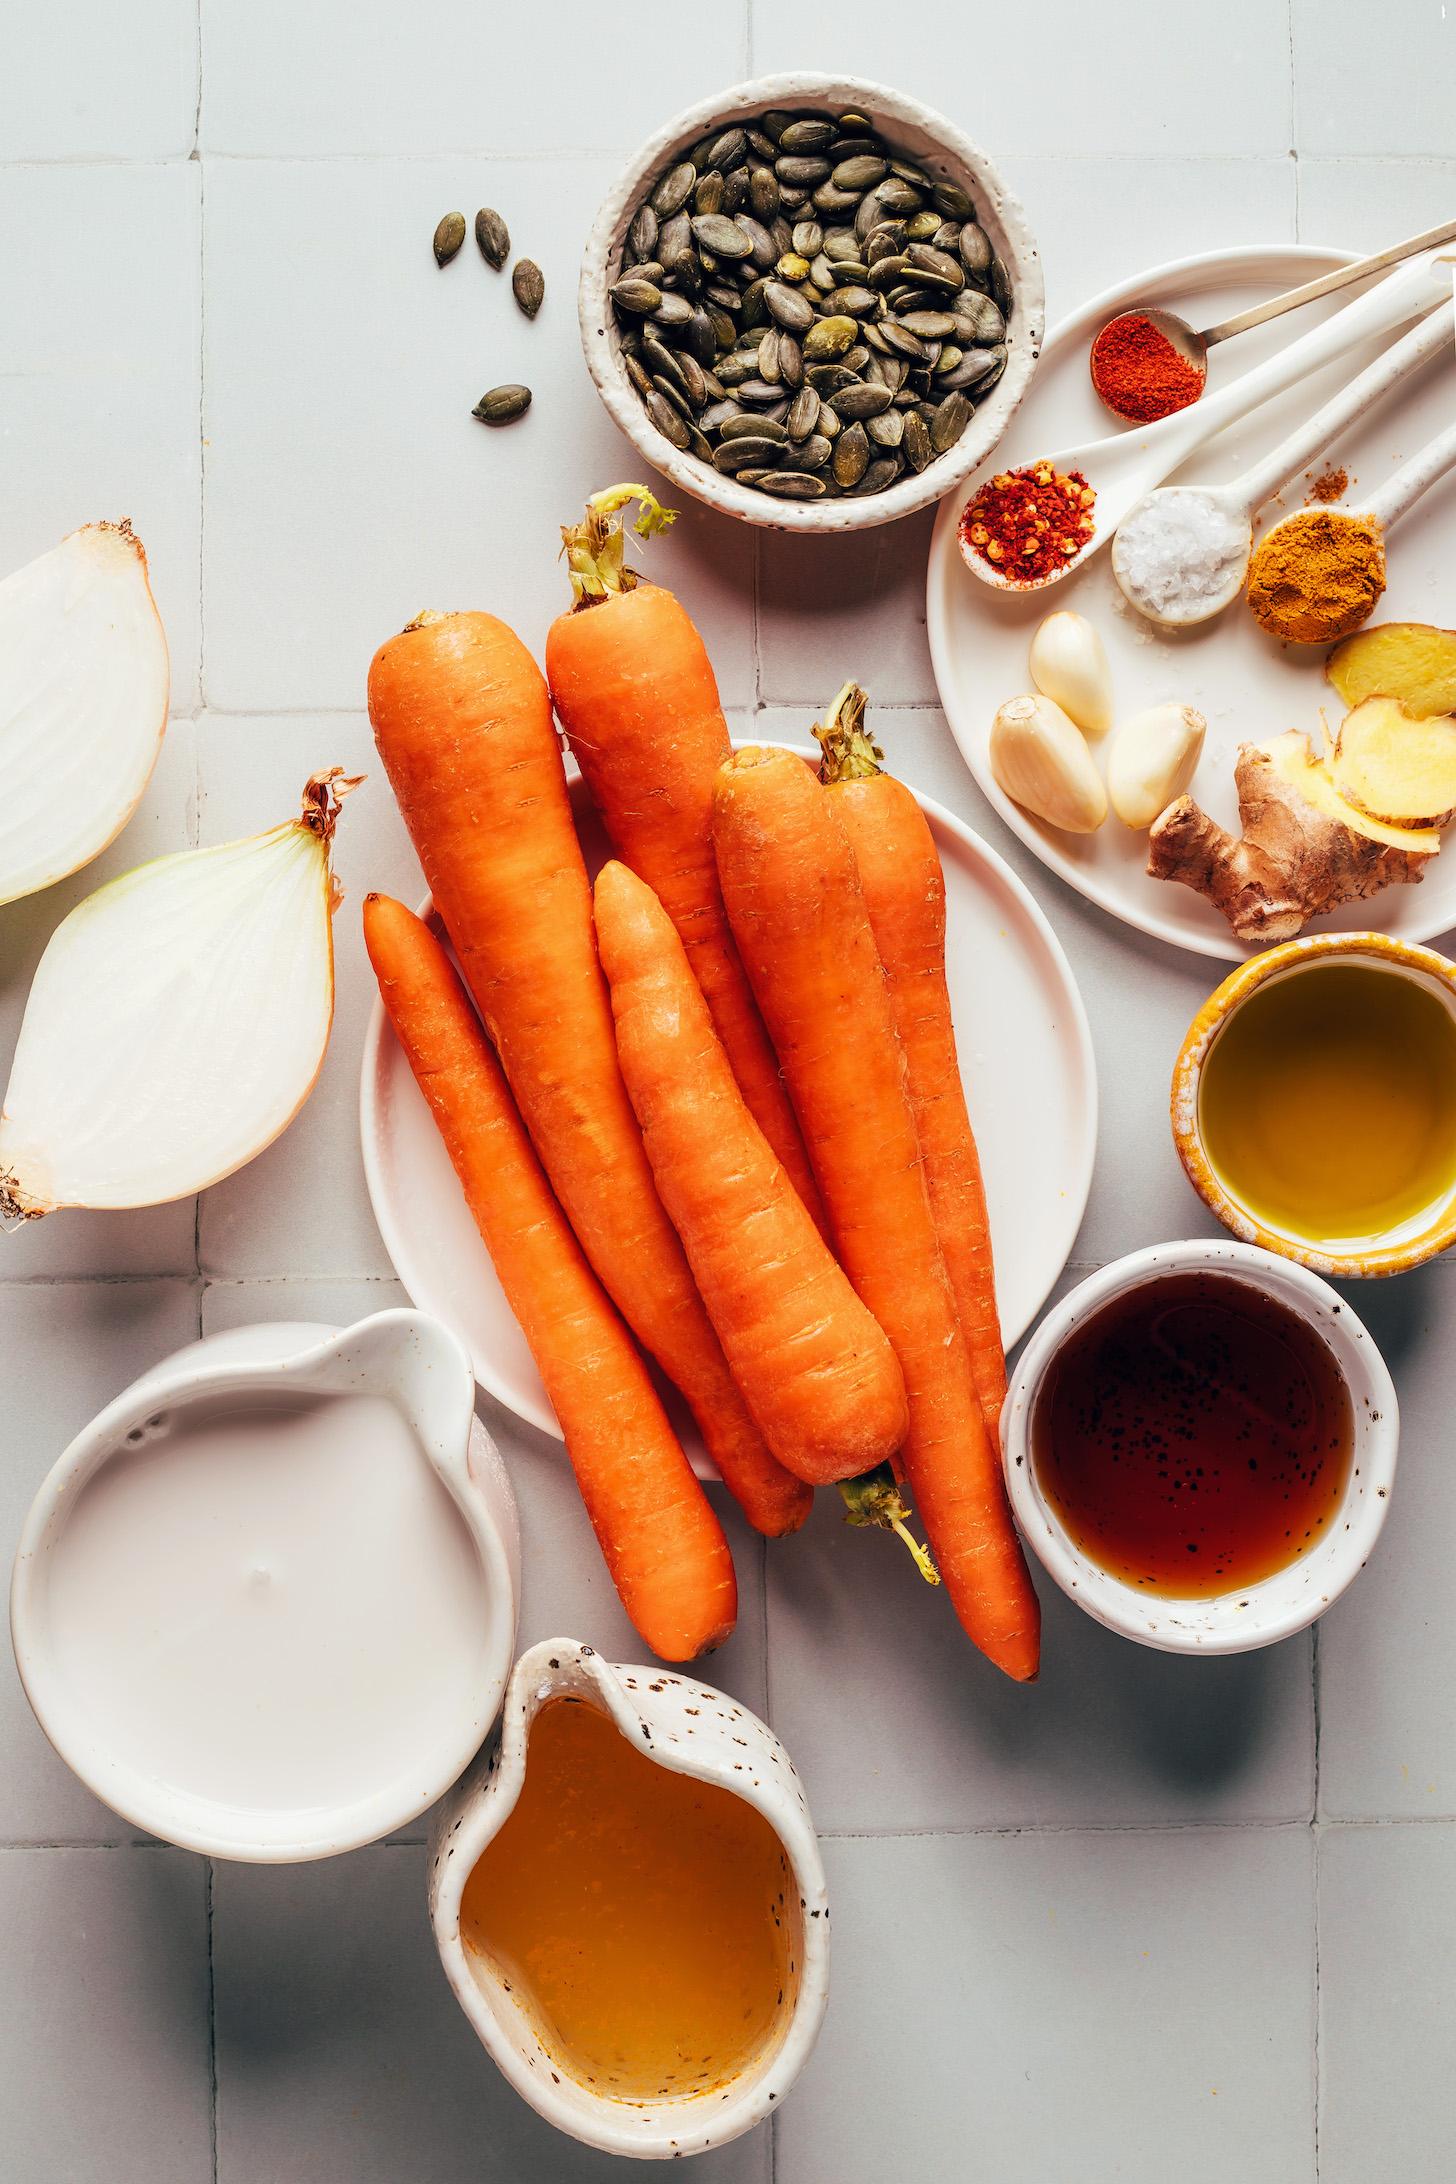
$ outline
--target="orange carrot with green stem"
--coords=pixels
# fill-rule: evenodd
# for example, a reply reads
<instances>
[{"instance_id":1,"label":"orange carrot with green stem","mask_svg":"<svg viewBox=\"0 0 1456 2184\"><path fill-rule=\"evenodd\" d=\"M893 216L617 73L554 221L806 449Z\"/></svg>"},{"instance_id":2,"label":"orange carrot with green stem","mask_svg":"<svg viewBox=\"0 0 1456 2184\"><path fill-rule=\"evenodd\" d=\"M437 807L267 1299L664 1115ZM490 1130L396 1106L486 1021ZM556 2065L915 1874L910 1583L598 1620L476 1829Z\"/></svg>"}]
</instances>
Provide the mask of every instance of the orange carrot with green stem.
<instances>
[{"instance_id":1,"label":"orange carrot with green stem","mask_svg":"<svg viewBox=\"0 0 1456 2184\"><path fill-rule=\"evenodd\" d=\"M822 1230L824 1214L799 1129L725 917L711 846L710 827L713 780L732 748L712 669L699 632L672 592L643 581L624 559L623 509L633 499L642 503L635 530L646 538L676 520L644 487L625 484L593 496L582 522L562 532L574 603L547 632L546 671L556 712L619 858L651 886L677 928L740 1087L753 1115Z\"/></svg>"},{"instance_id":2,"label":"orange carrot with green stem","mask_svg":"<svg viewBox=\"0 0 1456 2184\"><path fill-rule=\"evenodd\" d=\"M594 946L590 893L543 675L515 634L489 614L423 615L377 652L369 673L368 702L378 748L464 975L543 1166L590 1263L627 1322L685 1396L725 1482L758 1530L773 1535L797 1528L807 1514L811 1493L771 1457L735 1385L657 1191L617 1063L610 1005Z\"/></svg>"},{"instance_id":3,"label":"orange carrot with green stem","mask_svg":"<svg viewBox=\"0 0 1456 2184\"><path fill-rule=\"evenodd\" d=\"M1007 1384L984 1183L960 1070L945 971L945 880L928 821L909 787L883 770L883 753L864 727L866 693L854 682L844 685L815 734L823 751L820 780L830 787L854 851L869 919L886 977L892 1016L905 1054L908 1084L935 1222L988 1431L995 1440Z\"/></svg>"},{"instance_id":4,"label":"orange carrot with green stem","mask_svg":"<svg viewBox=\"0 0 1456 2184\"><path fill-rule=\"evenodd\" d=\"M666 1660L687 1660L722 1643L735 1625L736 1585L728 1542L675 1437L640 1353L584 1258L541 1169L480 1023L437 937L412 912L390 898L371 893L363 906L364 937L389 1018L433 1115L511 1307L520 1322L556 1413L589 1517L627 1614L646 1643Z\"/></svg>"},{"instance_id":5,"label":"orange carrot with green stem","mask_svg":"<svg viewBox=\"0 0 1456 2184\"><path fill-rule=\"evenodd\" d=\"M776 1045L849 1277L892 1343L904 1374L910 1413L902 1463L940 1572L963 1628L995 1664L1020 1681L1037 1675L1040 1613L1009 1512L997 1452L988 1437L931 1212L901 1048L849 838L831 795L799 758L782 750L740 750L720 774L714 804L714 840L724 898L746 970Z\"/></svg>"},{"instance_id":6,"label":"orange carrot with green stem","mask_svg":"<svg viewBox=\"0 0 1456 2184\"><path fill-rule=\"evenodd\" d=\"M610 862L598 876L594 896L599 952L611 989L619 1058L663 1203L680 1235L702 1297L750 1410L772 1451L796 1475L816 1485L845 1479L889 1461L900 1446L908 1425L903 1377L887 1339L834 1259L745 1104L680 940L664 909L646 883L619 862Z\"/></svg>"}]
</instances>

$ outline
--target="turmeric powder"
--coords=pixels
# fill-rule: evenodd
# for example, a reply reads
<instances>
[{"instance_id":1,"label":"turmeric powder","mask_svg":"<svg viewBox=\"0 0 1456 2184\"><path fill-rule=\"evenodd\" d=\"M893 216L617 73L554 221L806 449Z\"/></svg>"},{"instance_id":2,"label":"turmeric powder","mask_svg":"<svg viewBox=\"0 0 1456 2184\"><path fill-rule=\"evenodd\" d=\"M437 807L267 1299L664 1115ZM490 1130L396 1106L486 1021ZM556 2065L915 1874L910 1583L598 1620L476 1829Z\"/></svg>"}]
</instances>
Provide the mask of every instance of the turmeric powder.
<instances>
[{"instance_id":1,"label":"turmeric powder","mask_svg":"<svg viewBox=\"0 0 1456 2184\"><path fill-rule=\"evenodd\" d=\"M1381 529L1374 519L1331 508L1302 509L1278 523L1260 541L1250 560L1247 588L1248 603L1258 621L1274 636L1295 643L1324 643L1353 631L1369 617L1385 588L1385 553Z\"/></svg>"}]
</instances>

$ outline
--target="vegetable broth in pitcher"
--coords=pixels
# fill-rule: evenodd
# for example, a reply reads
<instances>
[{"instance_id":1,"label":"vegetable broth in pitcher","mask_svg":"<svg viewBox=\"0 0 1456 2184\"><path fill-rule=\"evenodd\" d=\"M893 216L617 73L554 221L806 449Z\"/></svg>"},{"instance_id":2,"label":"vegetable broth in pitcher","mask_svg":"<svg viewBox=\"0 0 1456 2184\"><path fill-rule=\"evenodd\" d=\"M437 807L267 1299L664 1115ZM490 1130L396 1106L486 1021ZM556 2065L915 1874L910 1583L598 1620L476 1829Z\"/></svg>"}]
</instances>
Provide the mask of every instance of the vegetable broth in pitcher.
<instances>
[{"instance_id":1,"label":"vegetable broth in pitcher","mask_svg":"<svg viewBox=\"0 0 1456 2184\"><path fill-rule=\"evenodd\" d=\"M542 2040L570 2074L600 2094L629 2101L698 2093L734 2078L760 2054L793 2002L800 1910L788 1861L775 1830L757 1809L718 1785L673 1771L631 1744L607 1715L588 1703L559 1697L544 1705L530 1730L525 1777L518 1802L471 1872L463 1894L460 1928L468 1946L490 1960L534 2017Z\"/></svg>"},{"instance_id":2,"label":"vegetable broth in pitcher","mask_svg":"<svg viewBox=\"0 0 1456 2184\"><path fill-rule=\"evenodd\" d=\"M1341 1506L1352 1456L1354 1429L1350 1396L1336 1359L1317 1332L1295 1311L1245 1282L1219 1274L1173 1274L1154 1278L1109 1301L1073 1329L1052 1362L1034 1408L1031 1453L1043 1491L1078 1546L1112 1575L1151 1594L1205 1598L1256 1583L1293 1563L1319 1540Z\"/></svg>"}]
</instances>

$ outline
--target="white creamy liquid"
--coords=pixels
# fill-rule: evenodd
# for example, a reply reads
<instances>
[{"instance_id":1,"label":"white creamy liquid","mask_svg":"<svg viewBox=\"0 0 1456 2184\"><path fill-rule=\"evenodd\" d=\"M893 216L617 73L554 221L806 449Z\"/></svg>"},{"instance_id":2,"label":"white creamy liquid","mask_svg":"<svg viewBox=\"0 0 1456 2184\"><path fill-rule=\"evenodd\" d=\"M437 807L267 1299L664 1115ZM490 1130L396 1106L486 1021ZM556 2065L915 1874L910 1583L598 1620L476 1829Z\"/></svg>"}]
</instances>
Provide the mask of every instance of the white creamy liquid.
<instances>
[{"instance_id":1,"label":"white creamy liquid","mask_svg":"<svg viewBox=\"0 0 1456 2184\"><path fill-rule=\"evenodd\" d=\"M189 1794L238 1808L278 1811L347 1804L408 1778L467 1724L483 1677L485 1581L469 1530L403 1417L385 1398L361 1395L198 1403L178 1410L107 1460L82 1488L48 1556L45 1615L53 1658L105 1744L133 1766Z\"/></svg>"}]
</instances>

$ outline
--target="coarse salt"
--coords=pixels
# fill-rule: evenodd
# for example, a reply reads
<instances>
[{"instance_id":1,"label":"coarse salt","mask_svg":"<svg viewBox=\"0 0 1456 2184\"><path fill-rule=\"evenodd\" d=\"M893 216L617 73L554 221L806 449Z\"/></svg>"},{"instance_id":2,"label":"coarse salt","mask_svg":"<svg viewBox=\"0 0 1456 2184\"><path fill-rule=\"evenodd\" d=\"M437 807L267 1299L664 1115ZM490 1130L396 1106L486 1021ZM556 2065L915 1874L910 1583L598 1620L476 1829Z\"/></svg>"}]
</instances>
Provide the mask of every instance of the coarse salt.
<instances>
[{"instance_id":1,"label":"coarse salt","mask_svg":"<svg viewBox=\"0 0 1456 2184\"><path fill-rule=\"evenodd\" d=\"M1113 548L1114 576L1132 605L1168 621L1199 620L1204 612L1226 603L1237 589L1247 565L1250 538L1248 522L1219 503L1213 496L1195 488L1160 489L1135 507L1118 529Z\"/></svg>"}]
</instances>

